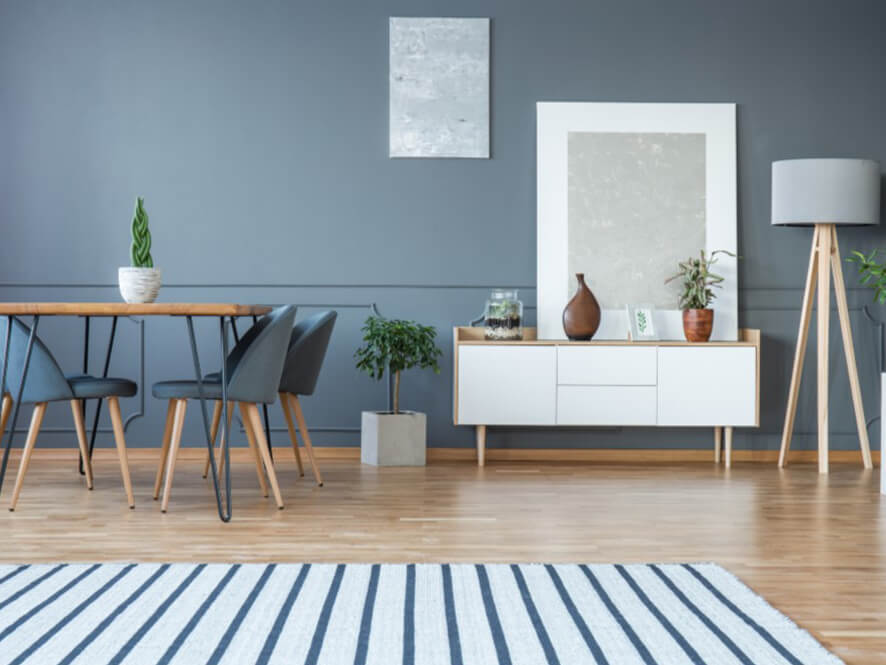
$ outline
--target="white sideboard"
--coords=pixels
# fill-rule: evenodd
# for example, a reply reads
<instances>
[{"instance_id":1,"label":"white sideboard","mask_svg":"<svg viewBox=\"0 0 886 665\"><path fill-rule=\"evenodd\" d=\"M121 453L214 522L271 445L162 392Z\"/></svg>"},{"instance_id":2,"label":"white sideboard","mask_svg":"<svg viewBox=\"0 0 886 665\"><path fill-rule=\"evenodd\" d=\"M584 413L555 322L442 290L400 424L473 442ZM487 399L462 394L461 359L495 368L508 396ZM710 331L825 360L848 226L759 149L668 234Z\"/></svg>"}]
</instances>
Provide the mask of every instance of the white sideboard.
<instances>
[{"instance_id":1,"label":"white sideboard","mask_svg":"<svg viewBox=\"0 0 886 665\"><path fill-rule=\"evenodd\" d=\"M537 340L535 328L524 328L524 340L511 342L485 341L482 328L458 327L454 329L454 424L476 426L479 465L484 465L487 426L697 426L714 427L715 459L719 462L721 441L725 439L725 465L730 466L733 427L759 425L759 384L760 334L758 330L740 330L739 341L698 343L666 341L658 342Z\"/></svg>"}]
</instances>

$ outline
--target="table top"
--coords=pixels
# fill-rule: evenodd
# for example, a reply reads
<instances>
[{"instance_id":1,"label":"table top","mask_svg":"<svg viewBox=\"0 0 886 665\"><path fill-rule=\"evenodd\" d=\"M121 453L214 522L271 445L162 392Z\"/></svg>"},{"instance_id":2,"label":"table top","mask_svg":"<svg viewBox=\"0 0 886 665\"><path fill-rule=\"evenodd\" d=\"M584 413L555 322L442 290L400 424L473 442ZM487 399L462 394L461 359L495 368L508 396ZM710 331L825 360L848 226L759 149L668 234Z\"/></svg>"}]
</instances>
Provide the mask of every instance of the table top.
<instances>
[{"instance_id":1,"label":"table top","mask_svg":"<svg viewBox=\"0 0 886 665\"><path fill-rule=\"evenodd\" d=\"M271 311L271 307L264 305L225 303L193 303L167 302L144 304L132 304L121 302L1 302L0 306L0 316L13 315L65 315L88 316L147 316L156 315L179 316L261 316Z\"/></svg>"}]
</instances>

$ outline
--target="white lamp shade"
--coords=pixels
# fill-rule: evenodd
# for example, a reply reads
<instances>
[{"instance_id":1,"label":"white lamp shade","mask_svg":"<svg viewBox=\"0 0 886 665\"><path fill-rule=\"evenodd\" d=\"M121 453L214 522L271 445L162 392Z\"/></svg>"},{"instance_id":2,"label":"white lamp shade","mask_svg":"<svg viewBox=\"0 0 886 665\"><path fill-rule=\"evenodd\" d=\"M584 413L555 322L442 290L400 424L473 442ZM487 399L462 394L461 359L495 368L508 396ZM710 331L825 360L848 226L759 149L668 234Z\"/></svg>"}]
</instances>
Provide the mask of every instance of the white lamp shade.
<instances>
[{"instance_id":1,"label":"white lamp shade","mask_svg":"<svg viewBox=\"0 0 886 665\"><path fill-rule=\"evenodd\" d=\"M877 162L864 159L795 159L772 162L772 225L807 225L823 223L841 225L878 225L880 215L880 168Z\"/></svg>"}]
</instances>

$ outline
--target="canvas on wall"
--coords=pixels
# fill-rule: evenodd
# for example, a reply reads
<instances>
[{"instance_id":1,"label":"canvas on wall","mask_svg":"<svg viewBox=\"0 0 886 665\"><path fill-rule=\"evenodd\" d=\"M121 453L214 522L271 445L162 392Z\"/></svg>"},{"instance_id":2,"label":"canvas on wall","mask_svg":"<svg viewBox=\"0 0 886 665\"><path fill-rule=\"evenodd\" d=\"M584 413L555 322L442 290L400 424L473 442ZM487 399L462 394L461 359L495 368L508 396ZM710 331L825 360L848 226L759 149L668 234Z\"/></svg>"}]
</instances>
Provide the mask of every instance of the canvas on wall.
<instances>
[{"instance_id":1,"label":"canvas on wall","mask_svg":"<svg viewBox=\"0 0 886 665\"><path fill-rule=\"evenodd\" d=\"M438 158L489 158L489 18L411 18L391 17L390 22L390 92L389 157Z\"/></svg>"},{"instance_id":2,"label":"canvas on wall","mask_svg":"<svg viewBox=\"0 0 886 665\"><path fill-rule=\"evenodd\" d=\"M575 273L582 273L601 306L603 317L595 339L625 339L628 327L625 306L646 302L656 308L656 323L661 339L683 339L682 324L678 308L679 282L664 283L677 269L677 262L698 254L699 250L736 249L735 108L733 104L684 104L538 103L538 322L540 338L563 338L561 311L576 289ZM718 262L716 270L727 278L714 303L715 325L712 339L737 340L737 274L735 258L725 257Z\"/></svg>"}]
</instances>

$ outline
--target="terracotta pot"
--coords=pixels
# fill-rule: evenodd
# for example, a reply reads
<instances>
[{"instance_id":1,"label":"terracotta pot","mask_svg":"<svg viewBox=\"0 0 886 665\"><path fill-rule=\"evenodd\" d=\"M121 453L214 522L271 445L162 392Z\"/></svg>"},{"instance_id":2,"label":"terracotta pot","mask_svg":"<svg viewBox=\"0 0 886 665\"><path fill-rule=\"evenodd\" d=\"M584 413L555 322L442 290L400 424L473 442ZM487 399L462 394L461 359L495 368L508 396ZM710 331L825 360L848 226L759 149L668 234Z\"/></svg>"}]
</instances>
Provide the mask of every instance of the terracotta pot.
<instances>
[{"instance_id":1,"label":"terracotta pot","mask_svg":"<svg viewBox=\"0 0 886 665\"><path fill-rule=\"evenodd\" d=\"M569 339L585 341L590 340L596 332L599 326L601 317L601 311L597 300L584 281L584 274L578 273L576 277L578 281L578 289L576 293L566 306L562 316L564 331Z\"/></svg>"},{"instance_id":2,"label":"terracotta pot","mask_svg":"<svg viewBox=\"0 0 886 665\"><path fill-rule=\"evenodd\" d=\"M692 342L707 342L710 338L712 331L714 315L714 310L710 309L686 309L682 314L684 334L687 341Z\"/></svg>"}]
</instances>

